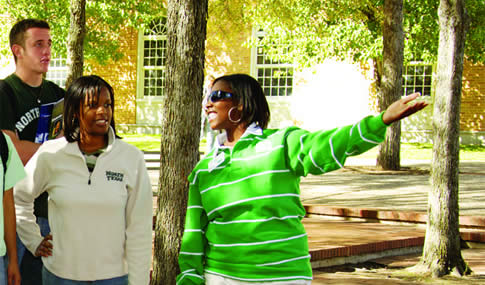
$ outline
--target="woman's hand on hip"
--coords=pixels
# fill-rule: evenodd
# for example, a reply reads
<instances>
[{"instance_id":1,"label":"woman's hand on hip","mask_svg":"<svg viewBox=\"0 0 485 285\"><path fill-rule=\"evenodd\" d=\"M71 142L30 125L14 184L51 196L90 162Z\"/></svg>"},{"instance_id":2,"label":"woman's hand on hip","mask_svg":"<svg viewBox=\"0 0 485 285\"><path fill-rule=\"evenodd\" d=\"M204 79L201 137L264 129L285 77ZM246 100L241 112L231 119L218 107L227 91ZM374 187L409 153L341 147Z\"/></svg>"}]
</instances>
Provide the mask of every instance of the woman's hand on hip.
<instances>
[{"instance_id":1,"label":"woman's hand on hip","mask_svg":"<svg viewBox=\"0 0 485 285\"><path fill-rule=\"evenodd\" d=\"M38 257L38 256L47 257L52 255L52 250L53 246L51 242L50 242L52 239L52 235L50 234L44 237L42 241L37 248L35 252L35 256Z\"/></svg>"}]
</instances>

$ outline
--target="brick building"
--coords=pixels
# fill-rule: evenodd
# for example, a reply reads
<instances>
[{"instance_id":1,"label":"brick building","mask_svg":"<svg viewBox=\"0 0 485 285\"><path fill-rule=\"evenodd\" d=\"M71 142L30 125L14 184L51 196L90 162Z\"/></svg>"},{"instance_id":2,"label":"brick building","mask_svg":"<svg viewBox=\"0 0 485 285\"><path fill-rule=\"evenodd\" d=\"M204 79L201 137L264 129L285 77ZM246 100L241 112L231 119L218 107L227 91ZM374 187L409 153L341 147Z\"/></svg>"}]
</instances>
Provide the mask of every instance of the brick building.
<instances>
[{"instance_id":1,"label":"brick building","mask_svg":"<svg viewBox=\"0 0 485 285\"><path fill-rule=\"evenodd\" d=\"M296 71L291 64L273 61L266 57L263 48L247 46L248 39L262 37L260 33L249 28L237 27L237 33L228 33L221 28L212 26L209 20L206 47L206 63L205 67L206 81L210 78L232 73L248 73L259 80L265 91L271 110L270 127L280 127L290 125L297 125L307 129L324 129L351 123L368 114L375 114L375 102L372 95L372 70L365 65L363 67L343 62L329 61L306 70ZM146 31L127 29L120 47L124 55L122 59L103 66L91 63L91 73L100 75L114 87L116 98L116 121L120 131L131 132L158 133L162 115L161 104L164 96L165 76L166 32L164 24L161 20L153 24ZM485 66L467 63L464 68L461 113L461 143L470 144L485 145ZM436 64L413 63L403 68L403 87L405 95L418 90L425 95L421 98L431 104L419 114L403 120L402 129L402 140L412 142L430 142L432 136L433 88L433 74ZM56 60L47 77L62 79L62 69L65 65L56 67Z\"/></svg>"},{"instance_id":2,"label":"brick building","mask_svg":"<svg viewBox=\"0 0 485 285\"><path fill-rule=\"evenodd\" d=\"M206 79L232 73L249 73L263 84L271 110L271 118L270 127L279 127L289 125L298 125L308 129L316 129L329 128L353 122L366 115L375 113L372 95L372 70L347 63L330 61L306 70L296 72L290 64L272 61L265 57L264 51L257 47L247 47L244 43L251 37L259 37L258 33L248 29L244 32L230 34L209 26L206 45ZM95 66L92 72L106 78L114 87L117 97L117 122L122 130L157 133L161 116L160 107L162 102L165 73L164 69L166 45L165 31L162 24L152 26L152 30L144 31L128 30L122 44L122 49L125 55L121 61L104 66ZM463 89L461 111L461 143L485 145L485 66L466 63L463 76ZM430 142L432 135L433 72L436 65L419 63L414 63L404 68L403 90L407 94L418 90L426 95L420 100L427 100L431 105L418 115L405 119L402 125L402 141L419 142Z\"/></svg>"}]
</instances>

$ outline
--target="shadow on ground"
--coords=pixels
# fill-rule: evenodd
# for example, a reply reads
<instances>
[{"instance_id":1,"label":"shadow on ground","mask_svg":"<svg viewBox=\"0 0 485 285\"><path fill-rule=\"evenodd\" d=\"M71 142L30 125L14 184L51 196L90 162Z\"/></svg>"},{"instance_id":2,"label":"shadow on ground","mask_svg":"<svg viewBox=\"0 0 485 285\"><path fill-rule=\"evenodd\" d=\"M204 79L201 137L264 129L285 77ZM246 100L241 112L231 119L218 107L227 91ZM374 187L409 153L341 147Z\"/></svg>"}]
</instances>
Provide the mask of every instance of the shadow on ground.
<instances>
[{"instance_id":1,"label":"shadow on ground","mask_svg":"<svg viewBox=\"0 0 485 285\"><path fill-rule=\"evenodd\" d=\"M475 250L469 249L462 251L465 259L473 270L478 269L472 275L461 277L446 276L442 278L432 278L410 273L406 269L416 264L419 260L421 254L415 254L383 258L356 264L349 264L324 268L314 269L314 279L312 284L343 284L348 285L367 284L371 285L420 284L465 285L470 285L485 284L485 273L483 270L485 267L485 262L482 258L474 259L483 254L484 250Z\"/></svg>"},{"instance_id":2,"label":"shadow on ground","mask_svg":"<svg viewBox=\"0 0 485 285\"><path fill-rule=\"evenodd\" d=\"M423 165L414 165L405 167L398 171L382 171L373 166L358 166L352 165L336 171L322 175L312 175L302 178L300 185L301 193L301 199L304 204L317 204L347 207L371 208L384 210L409 211L418 211L426 212L427 208L428 193L431 188L429 170L429 166ZM485 183L485 171L483 163L473 163L467 162L460 166L459 188L460 196L459 204L460 208L460 215L471 215L480 216L484 214L483 205L485 201L483 190Z\"/></svg>"}]
</instances>

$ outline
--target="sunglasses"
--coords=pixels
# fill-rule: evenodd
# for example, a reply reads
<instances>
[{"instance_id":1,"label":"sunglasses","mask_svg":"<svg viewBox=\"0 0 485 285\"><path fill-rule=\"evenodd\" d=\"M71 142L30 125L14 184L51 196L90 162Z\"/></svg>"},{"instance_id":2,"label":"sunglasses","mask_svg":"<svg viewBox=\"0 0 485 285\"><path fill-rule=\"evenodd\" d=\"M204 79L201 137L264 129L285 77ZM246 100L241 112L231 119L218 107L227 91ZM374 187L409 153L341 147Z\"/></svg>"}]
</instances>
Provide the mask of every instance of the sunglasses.
<instances>
[{"instance_id":1,"label":"sunglasses","mask_svg":"<svg viewBox=\"0 0 485 285\"><path fill-rule=\"evenodd\" d=\"M208 101L210 100L213 103L217 102L224 99L229 99L233 97L233 94L225 91L217 90L219 91L214 91L209 94L207 98L207 102Z\"/></svg>"}]
</instances>

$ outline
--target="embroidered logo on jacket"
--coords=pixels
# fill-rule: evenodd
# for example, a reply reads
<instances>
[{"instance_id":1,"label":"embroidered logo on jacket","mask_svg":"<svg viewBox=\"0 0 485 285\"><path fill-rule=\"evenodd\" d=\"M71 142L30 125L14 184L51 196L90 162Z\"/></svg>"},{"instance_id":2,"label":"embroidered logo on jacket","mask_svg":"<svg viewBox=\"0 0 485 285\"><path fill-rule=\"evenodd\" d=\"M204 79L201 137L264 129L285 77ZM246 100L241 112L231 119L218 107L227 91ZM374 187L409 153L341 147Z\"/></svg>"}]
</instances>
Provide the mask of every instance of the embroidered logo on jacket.
<instances>
[{"instance_id":1,"label":"embroidered logo on jacket","mask_svg":"<svg viewBox=\"0 0 485 285\"><path fill-rule=\"evenodd\" d=\"M106 176L108 181L117 181L122 182L124 177L124 174L122 173L110 171L106 171Z\"/></svg>"}]
</instances>

